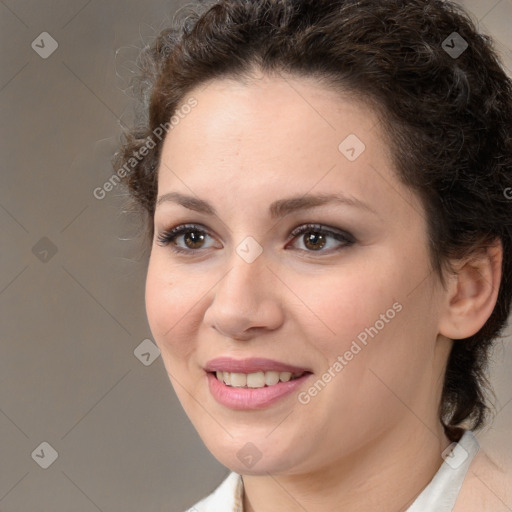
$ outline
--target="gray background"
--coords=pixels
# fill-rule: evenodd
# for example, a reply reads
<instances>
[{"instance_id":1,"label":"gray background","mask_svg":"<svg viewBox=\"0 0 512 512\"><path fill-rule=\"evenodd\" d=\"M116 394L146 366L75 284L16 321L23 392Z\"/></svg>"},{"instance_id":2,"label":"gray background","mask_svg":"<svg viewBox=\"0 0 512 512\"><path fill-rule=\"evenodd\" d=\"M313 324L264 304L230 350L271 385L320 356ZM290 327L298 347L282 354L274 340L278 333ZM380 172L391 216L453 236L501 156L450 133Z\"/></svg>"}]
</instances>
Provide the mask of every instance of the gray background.
<instances>
[{"instance_id":1,"label":"gray background","mask_svg":"<svg viewBox=\"0 0 512 512\"><path fill-rule=\"evenodd\" d=\"M203 446L176 399L160 357L146 367L133 353L143 340L151 338L144 311L145 263L139 243L134 240L134 220L120 214L124 199L119 189L112 190L104 200L95 199L92 192L113 174L109 161L119 141L119 119L129 123L132 104L125 85L137 48L150 41L171 19L177 8L187 2L166 1L34 0L0 0L0 110L1 114L0 263L0 506L1 512L76 511L84 512L181 511L211 491L228 473ZM492 381L497 391L497 417L493 425L477 436L485 450L512 458L512 444L509 439L512 420L512 353L509 336L497 345ZM465 1L481 29L493 35L509 72L512 67L512 0ZM47 32L59 43L56 51L44 60L30 45L42 32ZM59 455L47 469L40 467L52 452L42 442L48 443ZM44 50L51 48L47 38Z\"/></svg>"}]
</instances>

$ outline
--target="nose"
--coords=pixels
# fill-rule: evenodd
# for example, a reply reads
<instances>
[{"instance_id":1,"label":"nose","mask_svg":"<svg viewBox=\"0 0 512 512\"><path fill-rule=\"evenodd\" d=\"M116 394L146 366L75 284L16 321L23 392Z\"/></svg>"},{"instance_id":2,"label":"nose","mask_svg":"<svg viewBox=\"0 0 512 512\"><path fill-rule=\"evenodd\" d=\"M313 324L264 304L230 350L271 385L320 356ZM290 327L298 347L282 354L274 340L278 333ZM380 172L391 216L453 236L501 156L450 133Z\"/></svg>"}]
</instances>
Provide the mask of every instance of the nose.
<instances>
[{"instance_id":1,"label":"nose","mask_svg":"<svg viewBox=\"0 0 512 512\"><path fill-rule=\"evenodd\" d=\"M205 313L204 320L207 325L227 337L238 340L248 340L265 332L277 329L282 325L284 317L283 308L283 303L279 294L279 281L267 266L262 254L254 262L248 263L234 253L230 269L224 276L213 290L214 294L212 301Z\"/></svg>"}]
</instances>

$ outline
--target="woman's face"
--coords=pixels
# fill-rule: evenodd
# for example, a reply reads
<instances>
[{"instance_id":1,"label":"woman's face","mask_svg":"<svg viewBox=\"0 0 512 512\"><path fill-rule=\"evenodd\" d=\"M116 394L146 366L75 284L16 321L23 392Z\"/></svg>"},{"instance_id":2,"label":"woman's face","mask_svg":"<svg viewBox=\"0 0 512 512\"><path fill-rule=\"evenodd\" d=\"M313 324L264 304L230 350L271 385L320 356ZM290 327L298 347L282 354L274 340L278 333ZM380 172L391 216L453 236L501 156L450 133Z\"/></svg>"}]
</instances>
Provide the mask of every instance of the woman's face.
<instances>
[{"instance_id":1,"label":"woman's face","mask_svg":"<svg viewBox=\"0 0 512 512\"><path fill-rule=\"evenodd\" d=\"M376 114L366 106L327 90L312 80L263 77L245 84L219 79L193 91L197 104L167 135L160 163L154 240L147 274L146 301L149 323L171 381L186 412L208 448L221 463L242 474L288 474L325 468L357 453L383 437L438 428L437 409L448 345L442 337L437 343L441 290L429 264L425 215L417 197L396 178ZM185 230L173 235L168 230L185 225Z\"/></svg>"}]
</instances>

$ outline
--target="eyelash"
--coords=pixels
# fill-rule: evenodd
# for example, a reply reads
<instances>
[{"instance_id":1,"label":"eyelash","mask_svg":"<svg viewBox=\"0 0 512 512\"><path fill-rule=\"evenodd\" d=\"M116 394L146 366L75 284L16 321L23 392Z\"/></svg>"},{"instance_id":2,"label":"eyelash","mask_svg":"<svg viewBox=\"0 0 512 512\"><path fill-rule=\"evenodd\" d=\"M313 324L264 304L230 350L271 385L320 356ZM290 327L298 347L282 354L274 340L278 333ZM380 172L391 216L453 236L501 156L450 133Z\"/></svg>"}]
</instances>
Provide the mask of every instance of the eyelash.
<instances>
[{"instance_id":1,"label":"eyelash","mask_svg":"<svg viewBox=\"0 0 512 512\"><path fill-rule=\"evenodd\" d=\"M174 253L188 254L197 253L203 250L203 248L195 249L183 249L171 243L178 237L186 233L195 231L209 236L207 231L203 226L196 224L182 224L163 232L157 237L157 241L160 246L164 247L173 245L170 249ZM350 233L331 230L319 224L305 224L294 229L291 233L287 243L305 233L312 233L324 235L333 238L343 244L333 250L336 252L351 246L357 241ZM302 249L298 250L312 254L319 253L330 253L334 251L330 250L326 251L321 248L317 251Z\"/></svg>"}]
</instances>

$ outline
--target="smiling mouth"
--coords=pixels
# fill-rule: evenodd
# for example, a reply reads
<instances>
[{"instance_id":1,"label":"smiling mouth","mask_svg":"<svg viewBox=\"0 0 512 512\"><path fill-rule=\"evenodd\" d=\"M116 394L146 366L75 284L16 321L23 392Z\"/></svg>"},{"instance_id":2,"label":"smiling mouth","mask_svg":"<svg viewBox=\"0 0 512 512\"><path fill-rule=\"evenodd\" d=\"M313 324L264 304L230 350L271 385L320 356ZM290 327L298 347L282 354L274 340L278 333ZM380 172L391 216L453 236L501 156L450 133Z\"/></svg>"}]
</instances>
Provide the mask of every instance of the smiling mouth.
<instances>
[{"instance_id":1,"label":"smiling mouth","mask_svg":"<svg viewBox=\"0 0 512 512\"><path fill-rule=\"evenodd\" d=\"M260 388L274 386L281 382L286 382L297 379L311 372L304 371L298 373L271 371L262 371L251 373L242 373L217 371L215 372L209 372L217 378L217 380L223 383L228 387L245 388L255 389Z\"/></svg>"}]
</instances>

